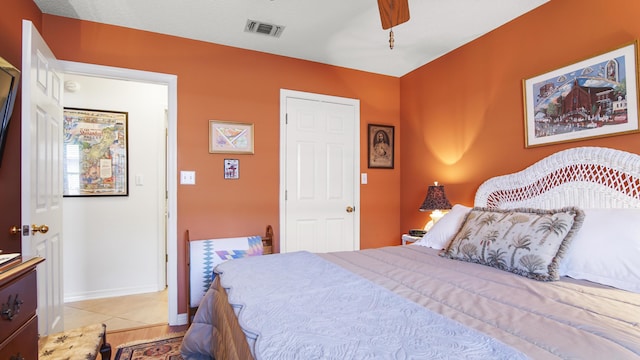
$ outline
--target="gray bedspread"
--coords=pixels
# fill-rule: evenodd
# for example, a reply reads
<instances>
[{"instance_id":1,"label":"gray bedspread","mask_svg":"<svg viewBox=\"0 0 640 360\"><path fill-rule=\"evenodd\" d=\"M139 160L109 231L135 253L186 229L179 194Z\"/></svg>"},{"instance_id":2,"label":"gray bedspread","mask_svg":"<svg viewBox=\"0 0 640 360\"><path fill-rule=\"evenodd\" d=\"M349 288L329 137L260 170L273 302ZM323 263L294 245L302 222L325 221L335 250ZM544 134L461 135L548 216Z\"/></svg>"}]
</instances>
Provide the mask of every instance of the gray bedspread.
<instances>
[{"instance_id":1,"label":"gray bedspread","mask_svg":"<svg viewBox=\"0 0 640 360\"><path fill-rule=\"evenodd\" d=\"M485 266L442 258L432 249L412 245L348 252L319 254L325 259L367 279L417 304L498 340L534 359L587 359L598 358L619 359L637 359L640 355L640 294L615 289L588 282L566 278L553 282L539 282ZM451 357L464 358L464 353L452 350ZM430 338L419 338L425 348L430 346ZM211 311L211 306L202 304L199 311ZM215 325L207 338L216 337ZM185 359L198 357L185 351ZM184 343L197 338L188 334ZM220 341L240 341L226 338ZM200 344L204 349L212 344Z\"/></svg>"},{"instance_id":2,"label":"gray bedspread","mask_svg":"<svg viewBox=\"0 0 640 360\"><path fill-rule=\"evenodd\" d=\"M296 252L275 256L266 256L256 259L227 262L217 267L221 286L227 290L229 304L238 309L239 323L253 345L254 359L334 359L338 360L361 359L436 359L456 358L462 353L466 359L525 359L526 357L496 340L426 309L329 261L308 252Z\"/></svg>"}]
</instances>

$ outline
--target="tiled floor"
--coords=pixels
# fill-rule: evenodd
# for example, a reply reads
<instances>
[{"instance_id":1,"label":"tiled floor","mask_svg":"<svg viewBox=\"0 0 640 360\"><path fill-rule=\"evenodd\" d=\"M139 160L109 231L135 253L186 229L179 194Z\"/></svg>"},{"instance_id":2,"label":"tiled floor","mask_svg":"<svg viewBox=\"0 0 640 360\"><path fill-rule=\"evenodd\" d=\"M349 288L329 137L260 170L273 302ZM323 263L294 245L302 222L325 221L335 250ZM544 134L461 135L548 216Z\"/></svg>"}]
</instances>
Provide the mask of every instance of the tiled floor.
<instances>
[{"instance_id":1,"label":"tiled floor","mask_svg":"<svg viewBox=\"0 0 640 360\"><path fill-rule=\"evenodd\" d=\"M64 319L64 329L66 330L83 326L95 323L103 323L107 325L107 330L110 331L159 324L167 324L168 320L168 307L167 290L158 292L135 295L71 302L65 304Z\"/></svg>"}]
</instances>

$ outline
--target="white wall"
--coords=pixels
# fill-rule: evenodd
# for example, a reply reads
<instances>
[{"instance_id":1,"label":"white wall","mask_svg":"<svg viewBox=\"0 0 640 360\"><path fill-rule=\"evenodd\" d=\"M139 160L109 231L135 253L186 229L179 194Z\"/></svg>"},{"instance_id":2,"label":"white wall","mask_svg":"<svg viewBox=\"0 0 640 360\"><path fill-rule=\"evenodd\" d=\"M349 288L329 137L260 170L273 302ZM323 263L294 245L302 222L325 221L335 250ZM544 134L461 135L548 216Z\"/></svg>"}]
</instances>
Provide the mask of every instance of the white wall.
<instances>
[{"instance_id":1,"label":"white wall","mask_svg":"<svg viewBox=\"0 0 640 360\"><path fill-rule=\"evenodd\" d=\"M165 284L165 234L164 225L165 159L165 135L168 86L65 74L65 83L71 81L79 85L74 92L65 90L63 101L65 107L120 111L128 112L129 196L105 197L66 197L63 201L63 231L64 295L65 302L164 290Z\"/></svg>"}]
</instances>

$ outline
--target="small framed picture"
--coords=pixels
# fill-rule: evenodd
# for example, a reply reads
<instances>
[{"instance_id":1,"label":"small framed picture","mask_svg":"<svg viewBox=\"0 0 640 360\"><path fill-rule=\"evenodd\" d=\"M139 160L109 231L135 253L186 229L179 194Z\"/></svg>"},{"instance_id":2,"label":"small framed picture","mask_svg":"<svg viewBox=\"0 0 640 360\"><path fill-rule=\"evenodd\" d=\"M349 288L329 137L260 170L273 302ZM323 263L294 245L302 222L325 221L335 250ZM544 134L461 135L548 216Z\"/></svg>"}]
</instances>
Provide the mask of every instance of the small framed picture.
<instances>
[{"instance_id":1,"label":"small framed picture","mask_svg":"<svg viewBox=\"0 0 640 360\"><path fill-rule=\"evenodd\" d=\"M368 168L379 168L394 169L394 126L385 125L368 124Z\"/></svg>"},{"instance_id":2,"label":"small framed picture","mask_svg":"<svg viewBox=\"0 0 640 360\"><path fill-rule=\"evenodd\" d=\"M254 124L240 123L224 121L209 120L209 153L249 154L254 154Z\"/></svg>"},{"instance_id":3,"label":"small framed picture","mask_svg":"<svg viewBox=\"0 0 640 360\"><path fill-rule=\"evenodd\" d=\"M239 179L239 160L237 159L224 159L224 178L227 179Z\"/></svg>"}]
</instances>

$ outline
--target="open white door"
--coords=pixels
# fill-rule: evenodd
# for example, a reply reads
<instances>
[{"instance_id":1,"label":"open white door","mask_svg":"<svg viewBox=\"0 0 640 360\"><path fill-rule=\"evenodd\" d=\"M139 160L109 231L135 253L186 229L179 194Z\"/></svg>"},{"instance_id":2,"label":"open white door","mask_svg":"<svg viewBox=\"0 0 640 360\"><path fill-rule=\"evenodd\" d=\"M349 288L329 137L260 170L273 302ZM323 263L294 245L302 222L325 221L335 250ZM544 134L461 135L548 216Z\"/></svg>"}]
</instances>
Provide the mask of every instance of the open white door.
<instances>
[{"instance_id":1,"label":"open white door","mask_svg":"<svg viewBox=\"0 0 640 360\"><path fill-rule=\"evenodd\" d=\"M38 297L38 333L42 336L64 330L63 313L64 309L62 275L62 155L63 110L62 99L63 76L58 67L56 58L30 21L23 20L22 105L22 198L21 202L23 231L22 242L22 256L39 256L46 260L37 267Z\"/></svg>"}]
</instances>

